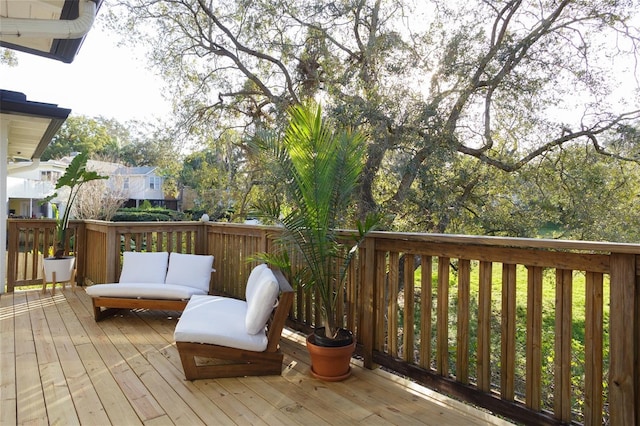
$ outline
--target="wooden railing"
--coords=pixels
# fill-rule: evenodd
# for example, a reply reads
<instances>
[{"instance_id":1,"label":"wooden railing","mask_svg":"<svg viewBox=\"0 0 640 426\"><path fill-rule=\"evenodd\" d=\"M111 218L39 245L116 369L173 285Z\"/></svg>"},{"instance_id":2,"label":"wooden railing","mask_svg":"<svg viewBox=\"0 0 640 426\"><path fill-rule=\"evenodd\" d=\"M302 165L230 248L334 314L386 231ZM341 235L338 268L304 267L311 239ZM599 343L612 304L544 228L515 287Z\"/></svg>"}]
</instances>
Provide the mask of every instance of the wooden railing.
<instances>
[{"instance_id":1,"label":"wooden railing","mask_svg":"<svg viewBox=\"0 0 640 426\"><path fill-rule=\"evenodd\" d=\"M564 423L640 425L640 245L528 239L375 232L367 238L351 268L340 314L345 326L355 331L359 344L357 349L367 367L384 366L444 393L481 405L496 413L527 424L555 424ZM216 271L212 285L216 291L244 298L244 284L254 262L249 261L255 253L270 250L277 228L229 224L188 222L154 223L114 223L87 221L76 225L79 282L116 282L120 269L120 255L123 250L173 251L214 254ZM23 265L14 254L28 247L17 242L30 238L12 235L19 229L49 229L40 221L9 221L9 289L32 282L28 272L38 273L38 268ZM318 321L310 295L298 289L288 326L307 331ZM44 231L30 231L36 241Z\"/></svg>"},{"instance_id":2,"label":"wooden railing","mask_svg":"<svg viewBox=\"0 0 640 426\"><path fill-rule=\"evenodd\" d=\"M54 251L56 222L52 220L28 219L7 219L7 291L11 292L16 287L42 284L42 259L53 255ZM75 252L84 252L84 223L77 221L71 221L65 246L65 254L75 254ZM83 273L82 268L78 267L80 273Z\"/></svg>"}]
</instances>

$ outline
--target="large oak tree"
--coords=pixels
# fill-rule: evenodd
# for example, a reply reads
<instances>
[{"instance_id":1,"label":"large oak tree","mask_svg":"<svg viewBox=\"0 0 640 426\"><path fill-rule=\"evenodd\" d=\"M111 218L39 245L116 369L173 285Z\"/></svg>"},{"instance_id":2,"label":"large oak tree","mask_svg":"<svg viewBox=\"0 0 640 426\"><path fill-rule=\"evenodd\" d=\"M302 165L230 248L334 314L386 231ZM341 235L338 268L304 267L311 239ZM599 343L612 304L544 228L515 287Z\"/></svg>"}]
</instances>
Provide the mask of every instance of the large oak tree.
<instances>
[{"instance_id":1,"label":"large oak tree","mask_svg":"<svg viewBox=\"0 0 640 426\"><path fill-rule=\"evenodd\" d=\"M509 1L313 0L123 0L123 8L113 9L112 24L131 41L147 44L152 66L162 72L185 129L210 126L215 133L231 127L252 134L264 128L277 128L287 107L312 96L323 103L325 111L339 122L361 128L368 134L367 161L361 185L359 206L362 212L378 208L395 215L395 227L410 215L406 226L428 231L446 231L473 198L479 184L492 175L486 169L513 173L570 143L591 146L597 153L617 159L639 160L637 156L618 149L615 141L640 118L637 69L639 33L637 1Z\"/></svg>"}]
</instances>

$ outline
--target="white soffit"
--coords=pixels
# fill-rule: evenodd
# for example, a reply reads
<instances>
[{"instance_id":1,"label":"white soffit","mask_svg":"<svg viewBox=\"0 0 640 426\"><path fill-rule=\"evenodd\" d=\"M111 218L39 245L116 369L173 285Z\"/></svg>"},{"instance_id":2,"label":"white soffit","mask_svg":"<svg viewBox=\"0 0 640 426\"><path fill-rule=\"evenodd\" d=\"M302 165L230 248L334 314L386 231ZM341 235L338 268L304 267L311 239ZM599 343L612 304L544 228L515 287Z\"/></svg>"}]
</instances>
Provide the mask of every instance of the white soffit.
<instances>
[{"instance_id":1,"label":"white soffit","mask_svg":"<svg viewBox=\"0 0 640 426\"><path fill-rule=\"evenodd\" d=\"M63 0L0 0L0 16L9 18L26 19L53 20L59 20L65 1ZM33 38L10 36L3 36L2 40L12 44L22 46L30 49L50 52L54 38Z\"/></svg>"}]
</instances>

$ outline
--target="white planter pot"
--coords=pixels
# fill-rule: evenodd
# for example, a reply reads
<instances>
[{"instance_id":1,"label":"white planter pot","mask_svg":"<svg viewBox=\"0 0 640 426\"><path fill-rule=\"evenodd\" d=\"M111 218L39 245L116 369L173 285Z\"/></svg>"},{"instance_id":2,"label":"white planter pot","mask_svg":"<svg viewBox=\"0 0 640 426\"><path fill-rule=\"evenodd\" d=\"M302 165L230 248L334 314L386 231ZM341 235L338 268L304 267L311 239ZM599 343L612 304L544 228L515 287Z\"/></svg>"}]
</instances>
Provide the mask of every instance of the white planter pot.
<instances>
[{"instance_id":1,"label":"white planter pot","mask_svg":"<svg viewBox=\"0 0 640 426\"><path fill-rule=\"evenodd\" d=\"M60 259L57 259L53 257L48 258L44 258L43 267L44 265L45 282L54 282L53 275L55 271L55 282L66 282L71 280L74 269L75 261L75 257L71 256L67 256Z\"/></svg>"}]
</instances>

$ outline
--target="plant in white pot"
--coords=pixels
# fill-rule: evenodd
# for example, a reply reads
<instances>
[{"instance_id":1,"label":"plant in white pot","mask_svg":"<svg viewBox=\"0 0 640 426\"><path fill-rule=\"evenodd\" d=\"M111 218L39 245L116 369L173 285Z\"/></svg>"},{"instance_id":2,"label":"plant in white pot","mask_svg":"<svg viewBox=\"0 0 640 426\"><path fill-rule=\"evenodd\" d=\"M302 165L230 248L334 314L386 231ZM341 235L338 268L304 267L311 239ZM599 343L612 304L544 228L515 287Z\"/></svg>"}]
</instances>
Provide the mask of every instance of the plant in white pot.
<instances>
[{"instance_id":1,"label":"plant in white pot","mask_svg":"<svg viewBox=\"0 0 640 426\"><path fill-rule=\"evenodd\" d=\"M316 310L323 321L307 339L307 344L312 360L312 375L325 380L342 380L350 375L349 363L355 347L352 333L341 328L343 320L336 316L338 303L344 303L344 286L350 263L367 233L377 226L380 218L378 214L369 214L364 222L357 222L358 235L347 243L340 240L338 229L349 225L347 221L353 200L352 196L358 185L364 163L365 145L364 137L359 133L346 130L334 130L330 124L323 120L320 106L310 103L291 107L289 111L289 122L283 137L268 137L257 141L260 152L268 155L279 170L288 192L286 199L287 210L284 214L276 203L264 203L257 206L258 214L281 225L282 231L277 240L277 251L269 254L262 254L259 258L285 270L290 268L289 259L294 257L301 260L295 272L294 282L300 283L313 299ZM334 374L326 371L313 356L317 345L328 346L330 350L346 352L343 363ZM335 366L338 362L335 357L329 363Z\"/></svg>"},{"instance_id":2,"label":"plant in white pot","mask_svg":"<svg viewBox=\"0 0 640 426\"><path fill-rule=\"evenodd\" d=\"M88 153L80 153L74 157L66 169L65 172L58 180L55 188L56 192L45 198L41 203L47 203L58 197L58 190L68 186L68 193L67 200L62 217L60 218L58 209L54 203L53 207L56 218L56 226L54 240L54 256L45 258L43 263L45 275L45 282L64 282L72 280L72 275L74 270L75 260L75 256L65 256L65 246L72 206L82 185L87 182L99 179L107 179L108 177L100 175L96 172L87 170Z\"/></svg>"}]
</instances>

